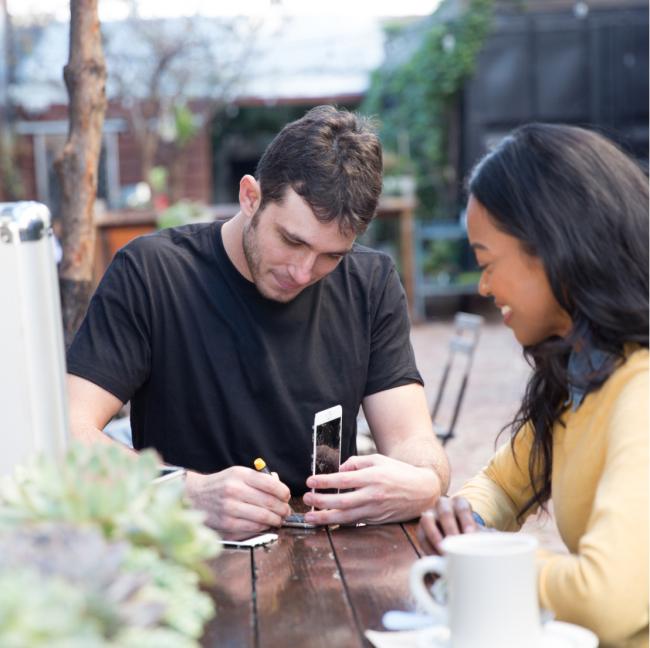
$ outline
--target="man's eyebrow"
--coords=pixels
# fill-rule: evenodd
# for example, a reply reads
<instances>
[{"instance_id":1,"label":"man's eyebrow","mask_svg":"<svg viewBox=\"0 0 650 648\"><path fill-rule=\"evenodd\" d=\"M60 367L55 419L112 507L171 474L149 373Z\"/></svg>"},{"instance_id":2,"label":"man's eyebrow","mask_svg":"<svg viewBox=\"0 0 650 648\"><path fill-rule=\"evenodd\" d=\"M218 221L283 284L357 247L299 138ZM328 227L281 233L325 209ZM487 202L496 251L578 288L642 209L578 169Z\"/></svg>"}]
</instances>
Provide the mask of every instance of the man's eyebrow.
<instances>
[{"instance_id":1,"label":"man's eyebrow","mask_svg":"<svg viewBox=\"0 0 650 648\"><path fill-rule=\"evenodd\" d=\"M280 233L287 238L291 239L292 241L306 246L311 248L313 246L309 242L304 240L298 235L291 232L281 225L278 225L277 228Z\"/></svg>"},{"instance_id":2,"label":"man's eyebrow","mask_svg":"<svg viewBox=\"0 0 650 648\"><path fill-rule=\"evenodd\" d=\"M293 241L297 243L305 246L313 250L313 246L308 242L303 239L299 236L294 234L287 230L282 226L278 226L278 231L284 236ZM353 245L340 251L332 251L326 252L326 254L343 256L349 253L352 249Z\"/></svg>"},{"instance_id":3,"label":"man's eyebrow","mask_svg":"<svg viewBox=\"0 0 650 648\"><path fill-rule=\"evenodd\" d=\"M486 251L488 250L487 246L479 242L475 242L477 243L471 243L470 246L473 250L481 250Z\"/></svg>"}]
</instances>

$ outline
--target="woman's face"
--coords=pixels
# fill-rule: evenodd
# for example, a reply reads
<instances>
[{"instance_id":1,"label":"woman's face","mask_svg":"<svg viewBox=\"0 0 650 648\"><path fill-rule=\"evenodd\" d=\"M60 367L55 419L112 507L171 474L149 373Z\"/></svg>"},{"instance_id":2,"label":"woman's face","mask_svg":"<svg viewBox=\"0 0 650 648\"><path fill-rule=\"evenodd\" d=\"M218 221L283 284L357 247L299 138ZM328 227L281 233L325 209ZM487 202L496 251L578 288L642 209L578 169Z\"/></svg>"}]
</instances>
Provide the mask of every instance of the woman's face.
<instances>
[{"instance_id":1,"label":"woman's face","mask_svg":"<svg viewBox=\"0 0 650 648\"><path fill-rule=\"evenodd\" d=\"M479 294L493 298L503 317L504 323L511 328L520 344L527 346L536 344L552 336L566 336L571 328L571 320L567 312L563 310L553 295L541 259L525 252L518 239L499 230L483 205L471 194L467 209L467 220L469 241L482 272L479 287Z\"/></svg>"}]
</instances>

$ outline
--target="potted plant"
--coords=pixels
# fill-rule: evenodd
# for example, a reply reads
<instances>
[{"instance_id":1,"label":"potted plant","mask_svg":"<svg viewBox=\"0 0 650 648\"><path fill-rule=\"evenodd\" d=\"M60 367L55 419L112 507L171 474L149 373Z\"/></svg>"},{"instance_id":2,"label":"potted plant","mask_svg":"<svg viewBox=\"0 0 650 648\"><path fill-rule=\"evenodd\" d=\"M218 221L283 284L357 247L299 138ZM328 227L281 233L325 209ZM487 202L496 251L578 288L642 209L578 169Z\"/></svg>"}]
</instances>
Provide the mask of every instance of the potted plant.
<instances>
[{"instance_id":1,"label":"potted plant","mask_svg":"<svg viewBox=\"0 0 650 648\"><path fill-rule=\"evenodd\" d=\"M205 562L216 555L221 547L217 534L203 524L203 513L193 510L185 503L181 479L154 483L160 461L153 451L145 451L134 457L113 446L87 446L73 445L61 462L40 457L5 480L0 489L0 645L9 647L86 648L101 647L132 648L196 648L205 622L215 614L212 600L199 587L212 578Z\"/></svg>"}]
</instances>

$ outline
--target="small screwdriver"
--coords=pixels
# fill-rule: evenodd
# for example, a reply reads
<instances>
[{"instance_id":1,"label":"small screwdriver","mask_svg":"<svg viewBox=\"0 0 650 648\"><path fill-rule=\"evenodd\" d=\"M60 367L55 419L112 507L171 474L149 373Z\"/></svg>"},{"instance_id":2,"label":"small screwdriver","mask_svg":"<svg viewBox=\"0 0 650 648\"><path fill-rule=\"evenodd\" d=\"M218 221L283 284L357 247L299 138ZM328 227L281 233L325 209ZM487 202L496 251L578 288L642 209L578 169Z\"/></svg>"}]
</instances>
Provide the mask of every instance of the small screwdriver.
<instances>
[{"instance_id":1,"label":"small screwdriver","mask_svg":"<svg viewBox=\"0 0 650 648\"><path fill-rule=\"evenodd\" d=\"M272 475L272 473L268 467L264 459L259 457L254 460L253 464L256 471ZM293 510L290 506L290 517L294 514Z\"/></svg>"},{"instance_id":2,"label":"small screwdriver","mask_svg":"<svg viewBox=\"0 0 650 648\"><path fill-rule=\"evenodd\" d=\"M258 457L254 460L253 464L255 468L258 472L262 472L270 475L272 474L267 465L264 459Z\"/></svg>"}]
</instances>

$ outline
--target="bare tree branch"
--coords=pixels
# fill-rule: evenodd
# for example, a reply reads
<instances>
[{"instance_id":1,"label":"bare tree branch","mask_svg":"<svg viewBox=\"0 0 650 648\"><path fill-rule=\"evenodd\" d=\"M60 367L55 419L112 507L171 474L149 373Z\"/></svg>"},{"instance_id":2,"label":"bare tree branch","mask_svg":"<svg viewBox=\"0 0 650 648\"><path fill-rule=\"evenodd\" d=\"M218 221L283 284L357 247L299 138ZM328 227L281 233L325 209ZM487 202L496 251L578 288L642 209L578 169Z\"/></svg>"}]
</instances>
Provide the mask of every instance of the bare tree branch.
<instances>
[{"instance_id":1,"label":"bare tree branch","mask_svg":"<svg viewBox=\"0 0 650 648\"><path fill-rule=\"evenodd\" d=\"M110 74L109 81L127 111L129 121L140 151L142 179L146 180L163 143L170 159L175 161L174 170L182 169L180 161L189 142L175 141L163 132L163 125L170 120L179 106L189 107L195 114L195 120L199 128L209 124L218 110L233 101L246 75L247 66L253 55L259 23L249 19L215 20L194 17L171 20L144 20L138 17L137 0L131 0L131 18L120 26L120 30L106 31L106 48ZM126 42L130 43L128 48L121 46Z\"/></svg>"}]
</instances>

